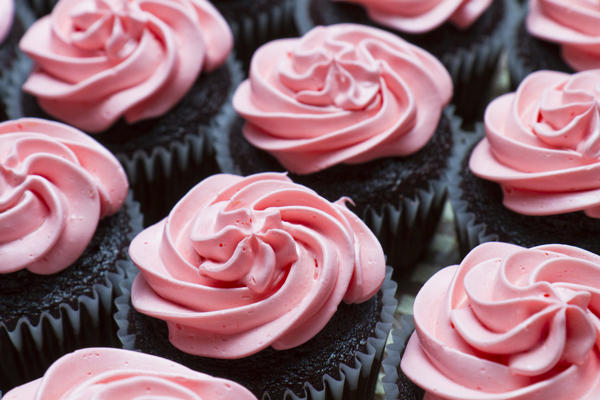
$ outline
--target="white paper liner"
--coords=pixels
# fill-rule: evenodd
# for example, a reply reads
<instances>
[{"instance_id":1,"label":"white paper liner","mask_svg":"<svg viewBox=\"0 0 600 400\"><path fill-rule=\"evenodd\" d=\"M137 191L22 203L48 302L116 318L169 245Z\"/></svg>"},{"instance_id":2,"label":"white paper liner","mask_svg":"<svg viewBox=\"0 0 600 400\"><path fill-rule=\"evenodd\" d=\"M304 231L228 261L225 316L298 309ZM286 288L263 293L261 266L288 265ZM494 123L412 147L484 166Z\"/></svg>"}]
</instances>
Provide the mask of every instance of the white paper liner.
<instances>
[{"instance_id":1,"label":"white paper liner","mask_svg":"<svg viewBox=\"0 0 600 400\"><path fill-rule=\"evenodd\" d=\"M467 211L468 207L468 202L462 199L462 195L463 191L460 187L462 180L461 174L463 161L468 155L473 146L485 136L484 127L482 124L477 124L475 133L464 133L459 136L455 144L455 148L451 157L447 176L448 184L448 193L454 213L458 244L460 252L463 257L473 248L482 243L492 241L498 241L499 237L495 234L486 234L486 225L483 223L478 223L474 214Z\"/></svg>"},{"instance_id":2,"label":"white paper liner","mask_svg":"<svg viewBox=\"0 0 600 400\"><path fill-rule=\"evenodd\" d=\"M454 87L454 94L452 102L456 107L455 113L463 118L467 123L480 119L487 96L492 87L491 83L499 61L500 55L504 47L506 31L514 19L515 5L513 0L503 0L505 4L505 14L503 19L485 43L475 44L467 48L460 49L454 53L447 52L440 60L451 75ZM296 0L296 7L294 17L299 34L303 35L315 26L310 16L309 5L311 0Z\"/></svg>"},{"instance_id":3,"label":"white paper liner","mask_svg":"<svg viewBox=\"0 0 600 400\"><path fill-rule=\"evenodd\" d=\"M107 272L104 284L94 284L89 294L78 297L75 304L63 303L59 304L60 316L56 318L46 311L42 313L36 326L25 316L19 319L14 330L10 332L6 325L0 321L0 360L11 360L0 364L0 380L12 384L21 384L41 377L49 365L63 355L80 348L98 345L110 338L113 345L118 343L111 321L113 317L113 302L123 294L120 282L132 276L137 272L137 268L130 259L116 261L117 272ZM139 211L139 204L133 200L133 194L131 190L127 197L130 233L126 236L131 241L142 229L143 216Z\"/></svg>"},{"instance_id":4,"label":"white paper liner","mask_svg":"<svg viewBox=\"0 0 600 400\"><path fill-rule=\"evenodd\" d=\"M398 374L398 370L400 366L401 357L405 348L405 344L415 328L413 315L404 315L401 317L402 327L399 329L393 330L392 333L393 342L386 346L387 358L383 360L382 364L385 374L382 379L382 383L384 390L386 400L396 400L400 399L400 395L397 383L399 378Z\"/></svg>"},{"instance_id":5,"label":"white paper liner","mask_svg":"<svg viewBox=\"0 0 600 400\"><path fill-rule=\"evenodd\" d=\"M397 301L394 296L397 288L397 283L391 279L393 270L389 265L386 269L386 277L381 289L382 295L382 308L380 319L375 328L375 336L367 338L366 353L356 351L355 358L355 366L349 366L345 364L340 364L340 380L336 380L327 374L322 377L323 390L317 390L308 382L304 383L305 397L298 397L288 389L282 397L286 400L359 400L372 398L374 391L385 344L393 323L393 316L397 306ZM120 282L123 295L116 299L115 303L119 311L115 315L115 319L119 327L118 334L124 349L138 351L135 347L135 335L128 333L128 322L127 318L130 307L129 302L133 276ZM272 399L266 392L261 400L280 400Z\"/></svg>"}]
</instances>

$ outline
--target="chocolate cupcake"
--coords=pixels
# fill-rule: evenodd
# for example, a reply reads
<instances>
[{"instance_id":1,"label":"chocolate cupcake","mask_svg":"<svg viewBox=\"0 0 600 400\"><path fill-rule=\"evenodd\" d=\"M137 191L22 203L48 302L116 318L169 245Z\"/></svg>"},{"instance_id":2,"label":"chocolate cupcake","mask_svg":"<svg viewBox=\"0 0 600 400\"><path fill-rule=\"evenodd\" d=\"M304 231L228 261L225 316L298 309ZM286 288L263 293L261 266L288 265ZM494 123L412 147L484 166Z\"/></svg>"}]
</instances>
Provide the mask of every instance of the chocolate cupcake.
<instances>
[{"instance_id":1,"label":"chocolate cupcake","mask_svg":"<svg viewBox=\"0 0 600 400\"><path fill-rule=\"evenodd\" d=\"M112 319L116 309L114 302L121 293L120 282L137 271L128 257L127 249L132 238L141 230L142 216L128 189L125 173L115 157L87 135L63 124L37 119L23 119L0 124L1 159L0 170L0 220L3 227L0 242L2 256L0 286L0 358L5 361L0 366L0 387L3 391L41 376L47 367L60 356L77 348L94 345L115 345L116 326Z\"/></svg>"},{"instance_id":2,"label":"chocolate cupcake","mask_svg":"<svg viewBox=\"0 0 600 400\"><path fill-rule=\"evenodd\" d=\"M351 23L326 27L318 27L300 39L286 39L272 42L259 49L253 59L251 78L240 85L233 99L233 106L245 120L238 119L228 137L216 144L223 170L247 175L259 172L289 170L293 179L313 189L332 202L346 195L352 198L352 210L365 220L381 241L390 265L404 267L414 264L432 236L441 212L445 196L443 173L451 151L453 132L461 123L449 113L442 112L452 93L451 79L442 65L433 56L387 32Z\"/></svg>"},{"instance_id":3,"label":"chocolate cupcake","mask_svg":"<svg viewBox=\"0 0 600 400\"><path fill-rule=\"evenodd\" d=\"M133 285L131 299L136 310L129 310L122 303L118 319L123 328L119 332L126 348L133 348L172 359L194 369L236 381L246 386L260 399L267 392L271 399L303 398L307 395L319 398L369 398L373 393L384 344L392 322L392 315L397 303L393 297L396 285L390 279L390 269L384 282L385 267L383 253L376 239L363 223L346 208L343 203L330 203L309 189L293 183L283 174L270 173L250 176L216 175L203 181L179 202L166 221L147 229L133 241L130 252L141 271ZM159 242L171 248L159 256L152 254ZM188 266L194 266L199 274L185 276ZM169 293L168 287L184 289Z\"/></svg>"},{"instance_id":4,"label":"chocolate cupcake","mask_svg":"<svg viewBox=\"0 0 600 400\"><path fill-rule=\"evenodd\" d=\"M600 355L596 339L598 311L590 300L598 290L597 272L600 268L600 257L578 248L558 244L527 248L505 243L485 243L474 249L460 264L448 267L435 274L421 289L414 303L414 320L416 328L409 341L402 357L401 368L409 379L425 390L425 399L492 399L541 398L551 400L573 399L578 400L594 398L600 389L597 375L600 369Z\"/></svg>"},{"instance_id":5,"label":"chocolate cupcake","mask_svg":"<svg viewBox=\"0 0 600 400\"><path fill-rule=\"evenodd\" d=\"M51 14L36 22L22 40L21 47L37 64L22 88L28 95L7 99L19 105L20 116L52 116L94 135L120 159L150 224L164 217L178 198L202 178L217 171L211 139L213 130L221 130L229 123L228 100L240 77L240 71L234 60L226 61L233 44L232 34L225 20L207 0L178 2L152 6L136 0L118 5L87 0L87 7L70 0L60 0Z\"/></svg>"},{"instance_id":6,"label":"chocolate cupcake","mask_svg":"<svg viewBox=\"0 0 600 400\"><path fill-rule=\"evenodd\" d=\"M487 101L508 25L515 18L516 6L512 0L480 1L447 1L441 0L428 3L427 7L416 10L417 2L398 0L385 2L364 0L351 1L313 0L300 0L297 4L296 18L300 33L305 33L314 26L344 23L357 23L385 29L426 50L438 58L448 70L452 77L454 88L453 102L456 106L456 113L469 123L480 119Z\"/></svg>"},{"instance_id":7,"label":"chocolate cupcake","mask_svg":"<svg viewBox=\"0 0 600 400\"><path fill-rule=\"evenodd\" d=\"M577 246L600 255L600 247L595 239L600 231L598 183L596 171L598 167L597 109L597 100L590 88L595 87L600 79L598 71L587 71L571 75L552 71L541 71L530 74L521 84L516 92L502 96L491 103L486 112L485 126L487 136L464 158L458 158L451 161L450 186L449 192L456 218L459 244L463 255L482 241L499 240L529 247L546 243L562 243Z\"/></svg>"}]
</instances>

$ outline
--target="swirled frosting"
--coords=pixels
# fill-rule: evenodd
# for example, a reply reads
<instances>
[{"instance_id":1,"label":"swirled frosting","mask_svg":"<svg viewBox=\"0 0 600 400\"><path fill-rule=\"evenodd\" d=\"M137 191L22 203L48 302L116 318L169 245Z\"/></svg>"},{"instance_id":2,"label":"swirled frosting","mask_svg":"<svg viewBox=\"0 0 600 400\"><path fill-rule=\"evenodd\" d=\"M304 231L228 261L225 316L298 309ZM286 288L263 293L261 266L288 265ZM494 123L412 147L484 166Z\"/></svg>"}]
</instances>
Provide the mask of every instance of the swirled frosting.
<instances>
[{"instance_id":1,"label":"swirled frosting","mask_svg":"<svg viewBox=\"0 0 600 400\"><path fill-rule=\"evenodd\" d=\"M255 396L244 387L234 382L200 373L166 359L137 352L108 348L87 348L67 354L52 364L43 377L9 391L2 399L9 400L32 400L36 399L55 400L108 399L128 400L141 399L188 400L256 400Z\"/></svg>"},{"instance_id":2,"label":"swirled frosting","mask_svg":"<svg viewBox=\"0 0 600 400\"><path fill-rule=\"evenodd\" d=\"M224 19L208 0L151 1L147 0L60 0L51 14L34 23L21 40L20 48L34 60L37 66L23 86L23 90L36 96L41 107L50 114L85 131L96 133L107 129L123 115L128 123L160 116L167 112L187 93L203 69L210 71L225 61L233 45L232 33Z\"/></svg>"},{"instance_id":3,"label":"swirled frosting","mask_svg":"<svg viewBox=\"0 0 600 400\"><path fill-rule=\"evenodd\" d=\"M375 28L352 24L341 24L327 27L315 27L302 38L271 41L257 50L251 62L250 77L239 86L233 98L233 106L247 121L243 133L250 143L273 154L284 167L295 173L304 174L312 173L340 163L355 164L386 156L401 156L414 153L427 143L435 131L443 108L450 100L453 90L451 78L441 63L427 52L406 42L397 36Z\"/></svg>"},{"instance_id":4,"label":"swirled frosting","mask_svg":"<svg viewBox=\"0 0 600 400\"><path fill-rule=\"evenodd\" d=\"M116 212L124 202L128 191L128 183L126 175L117 159L101 145L82 132L63 124L39 119L21 119L0 123L0 273L14 272L25 268L37 274L51 274L63 270L75 261L83 252L94 234L99 219Z\"/></svg>"},{"instance_id":5,"label":"swirled frosting","mask_svg":"<svg viewBox=\"0 0 600 400\"><path fill-rule=\"evenodd\" d=\"M346 208L344 199L332 204L306 187L294 183L283 174L267 173L243 177L231 175L214 175L204 180L183 197L165 220L145 230L134 239L130 247L131 258L141 271L132 287L132 303L139 312L168 321L170 343L190 354L219 358L241 358L255 353L269 346L280 349L295 347L309 340L326 325L342 300L348 303L367 301L381 288L385 273L385 260L380 244L365 224Z\"/></svg>"},{"instance_id":6,"label":"swirled frosting","mask_svg":"<svg viewBox=\"0 0 600 400\"><path fill-rule=\"evenodd\" d=\"M0 3L0 44L2 43L9 33L13 22L15 9L14 8L14 0L5 0Z\"/></svg>"},{"instance_id":7,"label":"swirled frosting","mask_svg":"<svg viewBox=\"0 0 600 400\"><path fill-rule=\"evenodd\" d=\"M414 34L426 33L433 30L446 22L450 22L460 29L468 29L491 4L492 0L340 0L359 4L364 7L372 20L384 26L390 27L399 31Z\"/></svg>"},{"instance_id":8,"label":"swirled frosting","mask_svg":"<svg viewBox=\"0 0 600 400\"><path fill-rule=\"evenodd\" d=\"M560 44L562 56L566 63L576 71L580 71L600 68L600 5L596 1L578 0L529 0L529 12L526 19L526 26L530 34L544 40Z\"/></svg>"},{"instance_id":9,"label":"swirled frosting","mask_svg":"<svg viewBox=\"0 0 600 400\"><path fill-rule=\"evenodd\" d=\"M521 83L516 92L505 95L493 101L486 109L485 118L486 137L477 145L470 158L470 167L475 176L501 183L504 193L504 206L516 212L528 215L551 215L583 210L589 217L600 218L600 122L598 104L600 96L600 71L587 71L571 75L552 71L540 71L531 74Z\"/></svg>"},{"instance_id":10,"label":"swirled frosting","mask_svg":"<svg viewBox=\"0 0 600 400\"><path fill-rule=\"evenodd\" d=\"M412 381L426 390L425 400L453 399L508 400L544 399L549 400L593 400L600 394L600 348L600 257L579 248L561 245L547 245L528 249L506 243L485 243L472 250L459 266L445 268L432 277L419 292L414 304L415 331L410 339L401 363L402 370Z\"/></svg>"}]
</instances>

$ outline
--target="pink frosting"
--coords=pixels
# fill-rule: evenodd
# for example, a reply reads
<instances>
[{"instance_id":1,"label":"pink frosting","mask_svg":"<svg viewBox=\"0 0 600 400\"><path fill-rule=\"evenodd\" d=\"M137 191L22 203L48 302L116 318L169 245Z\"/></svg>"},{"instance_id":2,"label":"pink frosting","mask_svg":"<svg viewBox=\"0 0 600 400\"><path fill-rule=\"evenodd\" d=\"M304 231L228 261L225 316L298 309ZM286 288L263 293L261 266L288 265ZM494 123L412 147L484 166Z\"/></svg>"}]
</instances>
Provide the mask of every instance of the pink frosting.
<instances>
[{"instance_id":1,"label":"pink frosting","mask_svg":"<svg viewBox=\"0 0 600 400\"><path fill-rule=\"evenodd\" d=\"M210 71L225 61L233 45L232 33L224 19L208 0L176 0L162 1L140 0L60 0L51 14L39 20L27 31L20 44L21 49L37 63L36 67L22 89L36 96L42 108L50 114L88 132L99 132L107 129L123 115L128 123L160 116L167 112L187 93L203 69Z\"/></svg>"},{"instance_id":2,"label":"pink frosting","mask_svg":"<svg viewBox=\"0 0 600 400\"><path fill-rule=\"evenodd\" d=\"M308 341L326 325L342 300L348 303L366 301L380 289L385 273L385 260L380 244L365 224L346 208L344 199L332 204L306 187L294 183L283 174L267 173L243 177L231 175L214 175L204 180L183 197L166 219L140 233L131 244L130 255L141 272L133 283L132 303L138 311L167 321L170 341L178 348L190 354L221 358L241 358L255 353L269 346L279 349L288 349Z\"/></svg>"},{"instance_id":3,"label":"pink frosting","mask_svg":"<svg viewBox=\"0 0 600 400\"><path fill-rule=\"evenodd\" d=\"M118 160L105 148L82 132L63 124L39 119L21 119L0 123L0 273L14 272L25 268L37 274L51 274L62 270L70 265L83 253L95 231L99 218L115 213L125 201L128 190L127 178Z\"/></svg>"},{"instance_id":4,"label":"pink frosting","mask_svg":"<svg viewBox=\"0 0 600 400\"><path fill-rule=\"evenodd\" d=\"M600 77L600 71L587 71L571 75L552 71L539 71L528 76L520 85L516 92L505 95L493 101L486 110L485 116L486 138L476 146L471 156L470 167L475 175L500 183L504 191L504 205L511 210L528 215L550 215L582 210L590 217L600 218L600 119L598 105Z\"/></svg>"},{"instance_id":5,"label":"pink frosting","mask_svg":"<svg viewBox=\"0 0 600 400\"><path fill-rule=\"evenodd\" d=\"M441 63L427 52L406 42L397 36L375 28L352 24L343 24L326 27L316 27L301 38L272 41L256 51L251 62L250 77L239 86L233 98L233 106L247 121L243 134L252 144L273 154L286 169L299 174L312 173L340 163L355 164L386 156L401 156L414 153L427 143L435 131L443 108L451 99L453 90L451 78Z\"/></svg>"},{"instance_id":6,"label":"pink frosting","mask_svg":"<svg viewBox=\"0 0 600 400\"><path fill-rule=\"evenodd\" d=\"M585 400L596 399L600 390L600 318L600 257L579 248L561 245L547 245L529 249L498 242L482 244L471 251L459 266L448 267L434 275L418 293L414 306L416 332L411 337L401 363L402 370L412 381L426 390L425 400L454 399L503 400Z\"/></svg>"},{"instance_id":7,"label":"pink frosting","mask_svg":"<svg viewBox=\"0 0 600 400\"><path fill-rule=\"evenodd\" d=\"M166 359L141 353L119 349L105 348L86 348L64 356L51 365L43 377L9 391L2 399L7 400L66 400L99 399L128 400L138 399L189 400L256 400L255 396L244 387L234 382L200 373Z\"/></svg>"},{"instance_id":8,"label":"pink frosting","mask_svg":"<svg viewBox=\"0 0 600 400\"><path fill-rule=\"evenodd\" d=\"M338 0L356 3L365 7L370 18L380 24L404 32L415 34L425 33L433 30L446 22L450 22L460 29L465 29L471 26L492 4L492 0Z\"/></svg>"},{"instance_id":9,"label":"pink frosting","mask_svg":"<svg viewBox=\"0 0 600 400\"><path fill-rule=\"evenodd\" d=\"M11 29L14 17L14 0L4 0L0 2L0 44L5 40Z\"/></svg>"},{"instance_id":10,"label":"pink frosting","mask_svg":"<svg viewBox=\"0 0 600 400\"><path fill-rule=\"evenodd\" d=\"M532 35L544 40L560 44L563 58L567 64L577 71L600 68L600 7L597 2L585 0L529 0L529 12L525 22L528 30Z\"/></svg>"}]
</instances>

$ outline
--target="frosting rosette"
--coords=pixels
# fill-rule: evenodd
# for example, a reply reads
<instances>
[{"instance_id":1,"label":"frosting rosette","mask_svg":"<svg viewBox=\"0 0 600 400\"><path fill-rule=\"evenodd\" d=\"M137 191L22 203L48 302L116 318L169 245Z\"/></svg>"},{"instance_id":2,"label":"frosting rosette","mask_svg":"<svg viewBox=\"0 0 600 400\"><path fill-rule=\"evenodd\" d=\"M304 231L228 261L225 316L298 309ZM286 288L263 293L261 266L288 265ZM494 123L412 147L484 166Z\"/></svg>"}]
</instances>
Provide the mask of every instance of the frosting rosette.
<instances>
[{"instance_id":1,"label":"frosting rosette","mask_svg":"<svg viewBox=\"0 0 600 400\"><path fill-rule=\"evenodd\" d=\"M21 40L20 47L37 65L24 85L23 90L36 96L41 107L48 113L85 131L95 133L108 129L121 115L129 123L160 116L170 110L189 90L202 70L210 71L225 61L233 45L232 33L224 19L208 0L60 0L49 15L34 23Z\"/></svg>"},{"instance_id":2,"label":"frosting rosette","mask_svg":"<svg viewBox=\"0 0 600 400\"><path fill-rule=\"evenodd\" d=\"M598 102L600 95L600 71L586 71L571 75L552 71L540 71L531 74L522 82L515 93L507 94L493 101L486 109L485 120L486 137L475 148L470 159L470 168L475 175L502 184L505 206L513 211L527 215L551 215L583 210L589 217L600 218L600 124Z\"/></svg>"},{"instance_id":3,"label":"frosting rosette","mask_svg":"<svg viewBox=\"0 0 600 400\"><path fill-rule=\"evenodd\" d=\"M94 233L100 218L117 212L126 199L128 188L127 178L118 160L107 150L94 140L82 132L63 124L39 119L21 119L0 123L0 273L7 273L25 269L38 274L51 274L62 270L70 265L83 253Z\"/></svg>"},{"instance_id":4,"label":"frosting rosette","mask_svg":"<svg viewBox=\"0 0 600 400\"><path fill-rule=\"evenodd\" d=\"M406 33L417 34L425 33L433 30L446 22L450 22L460 29L466 29L472 25L492 4L492 0L340 0L359 4L365 8L370 18L380 24Z\"/></svg>"},{"instance_id":5,"label":"frosting rosette","mask_svg":"<svg viewBox=\"0 0 600 400\"><path fill-rule=\"evenodd\" d=\"M0 44L3 42L9 33L13 22L15 9L14 8L14 0L5 0L0 3Z\"/></svg>"},{"instance_id":6,"label":"frosting rosette","mask_svg":"<svg viewBox=\"0 0 600 400\"><path fill-rule=\"evenodd\" d=\"M200 373L166 359L137 352L108 348L87 348L67 354L52 364L43 377L9 391L3 398L9 400L32 400L37 399L58 400L109 399L127 400L158 399L201 400L256 400L255 396L244 387L234 382Z\"/></svg>"},{"instance_id":7,"label":"frosting rosette","mask_svg":"<svg viewBox=\"0 0 600 400\"><path fill-rule=\"evenodd\" d=\"M529 0L529 12L526 19L526 25L530 34L544 40L560 44L562 56L566 63L576 71L580 71L600 68L600 6L596 1L578 0Z\"/></svg>"},{"instance_id":8,"label":"frosting rosette","mask_svg":"<svg viewBox=\"0 0 600 400\"><path fill-rule=\"evenodd\" d=\"M546 245L528 249L506 243L490 242L474 248L460 264L443 269L431 278L418 293L414 305L415 330L408 344L401 365L403 372L414 382L426 390L425 400L452 399L507 400L543 399L550 400L593 400L600 394L600 349L600 257L578 248L562 245Z\"/></svg>"},{"instance_id":9,"label":"frosting rosette","mask_svg":"<svg viewBox=\"0 0 600 400\"><path fill-rule=\"evenodd\" d=\"M165 220L145 230L134 239L130 247L131 258L141 271L132 286L132 304L139 312L167 321L171 343L181 350L191 354L219 358L241 358L255 353L269 346L279 349L288 349L307 342L326 325L342 300L348 303L368 301L380 288L385 276L385 259L380 245L368 227L345 207L345 199L331 203L306 187L294 183L284 174L267 173L243 177L232 175L214 175L204 180L183 197Z\"/></svg>"},{"instance_id":10,"label":"frosting rosette","mask_svg":"<svg viewBox=\"0 0 600 400\"><path fill-rule=\"evenodd\" d=\"M238 87L233 99L233 107L248 121L242 131L250 144L272 153L286 169L299 174L309 174L340 163L355 164L386 156L402 156L412 154L424 146L435 132L443 107L451 100L453 88L451 78L441 63L430 54L393 34L374 28L350 23L314 28L301 38L276 40L266 44L257 50L252 59L249 78Z\"/></svg>"}]
</instances>

